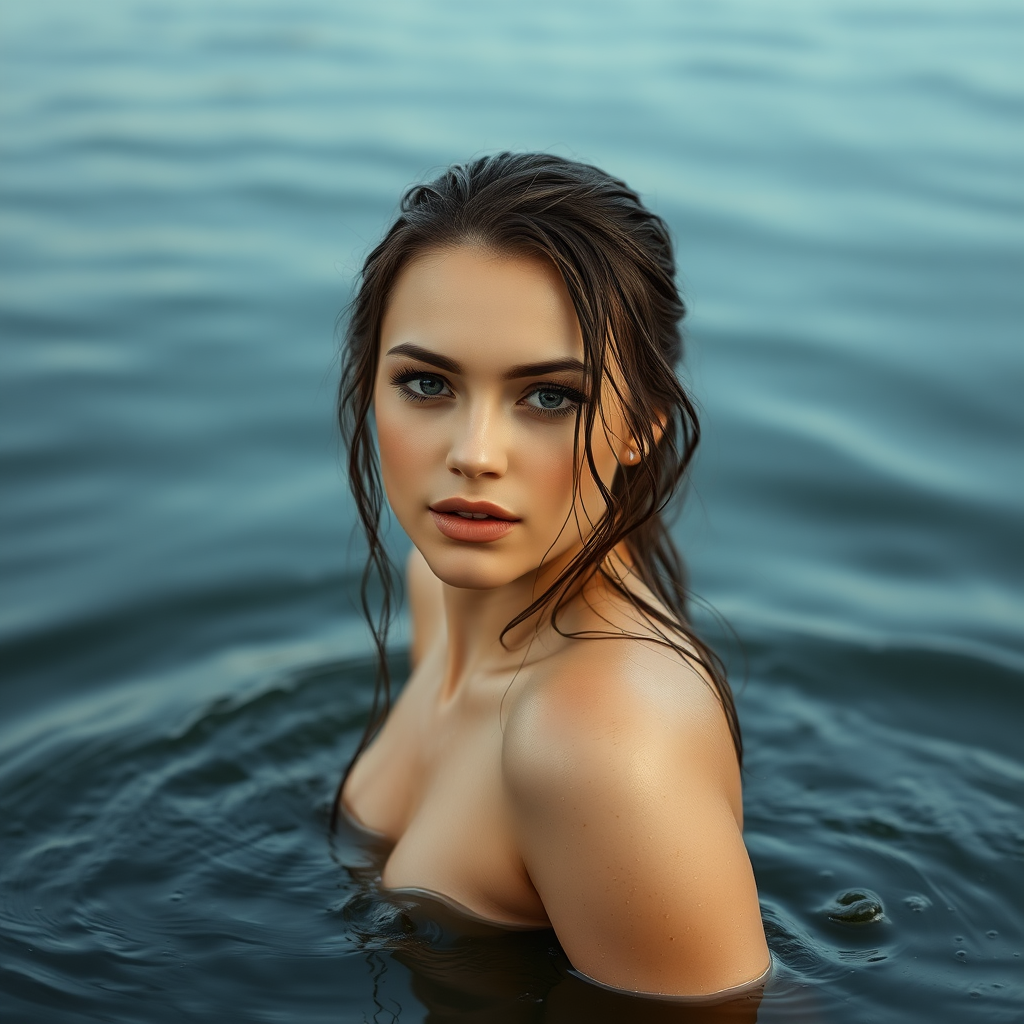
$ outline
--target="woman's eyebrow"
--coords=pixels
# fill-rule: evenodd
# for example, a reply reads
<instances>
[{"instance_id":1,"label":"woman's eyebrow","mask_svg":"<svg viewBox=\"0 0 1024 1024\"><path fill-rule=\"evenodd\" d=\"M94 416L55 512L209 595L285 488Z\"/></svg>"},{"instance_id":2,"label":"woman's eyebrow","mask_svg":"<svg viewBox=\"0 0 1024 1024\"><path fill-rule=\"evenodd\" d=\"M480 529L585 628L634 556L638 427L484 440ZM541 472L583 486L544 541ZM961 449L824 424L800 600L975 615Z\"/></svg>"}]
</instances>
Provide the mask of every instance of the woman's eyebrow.
<instances>
[{"instance_id":1,"label":"woman's eyebrow","mask_svg":"<svg viewBox=\"0 0 1024 1024\"><path fill-rule=\"evenodd\" d=\"M511 368L502 376L508 380L538 376L569 371L581 373L584 371L584 364L579 359L573 358L553 360L528 364L522 364Z\"/></svg>"},{"instance_id":2,"label":"woman's eyebrow","mask_svg":"<svg viewBox=\"0 0 1024 1024\"><path fill-rule=\"evenodd\" d=\"M461 364L451 358L438 354L414 344L404 342L389 349L385 355L404 355L421 361L455 374L462 374Z\"/></svg>"},{"instance_id":3,"label":"woman's eyebrow","mask_svg":"<svg viewBox=\"0 0 1024 1024\"><path fill-rule=\"evenodd\" d=\"M513 366L502 375L504 379L511 380L569 371L582 373L585 365L577 358L568 358ZM385 355L402 355L422 361L454 374L461 374L463 370L462 365L457 361L411 343L403 343L389 349Z\"/></svg>"}]
</instances>

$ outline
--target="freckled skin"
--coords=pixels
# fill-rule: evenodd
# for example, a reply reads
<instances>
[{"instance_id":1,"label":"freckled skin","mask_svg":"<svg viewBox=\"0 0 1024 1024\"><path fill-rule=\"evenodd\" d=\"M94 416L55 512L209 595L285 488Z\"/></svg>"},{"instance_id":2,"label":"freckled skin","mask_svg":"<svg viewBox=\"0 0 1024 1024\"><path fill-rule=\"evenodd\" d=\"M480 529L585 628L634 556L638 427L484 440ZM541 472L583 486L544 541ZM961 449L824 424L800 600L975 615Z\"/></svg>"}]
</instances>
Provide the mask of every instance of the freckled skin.
<instances>
[{"instance_id":1,"label":"freckled skin","mask_svg":"<svg viewBox=\"0 0 1024 1024\"><path fill-rule=\"evenodd\" d=\"M714 692L702 674L664 647L638 639L570 640L555 634L546 621L527 622L498 642L502 630L577 552L602 509L598 488L585 469L574 504L572 483L575 415L553 415L566 407L557 395L581 388L581 374L572 370L509 379L510 370L525 364L582 359L582 343L572 303L555 269L541 260L503 257L469 245L423 255L404 269L395 286L382 327L374 409L385 490L396 517L415 545L408 567L414 671L384 726L349 777L342 799L354 818L395 842L381 878L386 887L430 889L482 917L511 926L553 926L574 967L604 984L627 990L683 995L714 993L758 979L769 964L753 878L743 841L740 779L729 730ZM454 540L440 531L429 507L450 498L491 502L517 521L503 537L485 544ZM596 581L570 602L562 623L564 630L646 632L623 599ZM592 440L598 471L607 485L633 449L608 387L603 394L603 423ZM408 355L410 345L457 364L454 371ZM612 567L650 600L618 551Z\"/></svg>"}]
</instances>

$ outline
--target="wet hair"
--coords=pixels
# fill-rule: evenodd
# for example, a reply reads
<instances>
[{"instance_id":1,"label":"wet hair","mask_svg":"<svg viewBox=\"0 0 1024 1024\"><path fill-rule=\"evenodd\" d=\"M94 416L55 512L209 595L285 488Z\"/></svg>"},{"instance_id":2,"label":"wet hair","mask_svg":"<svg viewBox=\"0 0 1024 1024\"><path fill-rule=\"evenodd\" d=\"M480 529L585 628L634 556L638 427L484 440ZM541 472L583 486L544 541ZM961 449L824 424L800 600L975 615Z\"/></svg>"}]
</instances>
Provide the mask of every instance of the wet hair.
<instances>
[{"instance_id":1,"label":"wet hair","mask_svg":"<svg viewBox=\"0 0 1024 1024\"><path fill-rule=\"evenodd\" d=\"M542 258L557 267L576 311L583 339L585 393L591 398L579 407L575 465L578 473L589 470L607 505L582 547L547 590L508 624L502 634L541 611L559 633L559 611L597 573L639 613L658 641L703 668L719 697L740 759L743 747L734 702L721 660L692 630L687 616L688 596L684 564L666 528L664 516L670 500L678 493L699 442L700 428L693 402L674 371L683 347L680 323L686 311L676 285L673 247L667 227L625 183L592 166L547 154L506 152L450 167L435 180L410 187L402 199L398 218L366 259L350 311L343 350L338 412L352 494L369 549L362 581L362 606L376 641L378 672L370 718L349 769L379 729L391 705L386 645L398 578L379 533L385 502L371 420L381 327L393 287L403 269L418 255L466 244L483 246L501 255ZM613 388L640 457L634 466L619 466L609 488L599 477L590 440L601 413L602 384ZM633 562L631 570L660 602L660 607L631 591L607 565L608 554L624 541ZM623 633L561 634L596 639Z\"/></svg>"}]
</instances>

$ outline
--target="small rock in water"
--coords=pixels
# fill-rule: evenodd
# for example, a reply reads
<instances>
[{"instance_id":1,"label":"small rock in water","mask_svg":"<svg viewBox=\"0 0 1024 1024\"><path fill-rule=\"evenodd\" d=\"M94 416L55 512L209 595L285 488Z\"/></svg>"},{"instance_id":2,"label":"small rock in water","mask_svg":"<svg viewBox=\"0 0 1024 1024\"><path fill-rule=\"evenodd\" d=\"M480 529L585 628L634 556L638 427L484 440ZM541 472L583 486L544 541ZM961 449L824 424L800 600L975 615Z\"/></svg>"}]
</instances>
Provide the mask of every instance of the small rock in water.
<instances>
[{"instance_id":1,"label":"small rock in water","mask_svg":"<svg viewBox=\"0 0 1024 1024\"><path fill-rule=\"evenodd\" d=\"M874 923L884 918L884 908L879 896L869 889L842 891L826 909L829 919L837 923L859 925Z\"/></svg>"}]
</instances>

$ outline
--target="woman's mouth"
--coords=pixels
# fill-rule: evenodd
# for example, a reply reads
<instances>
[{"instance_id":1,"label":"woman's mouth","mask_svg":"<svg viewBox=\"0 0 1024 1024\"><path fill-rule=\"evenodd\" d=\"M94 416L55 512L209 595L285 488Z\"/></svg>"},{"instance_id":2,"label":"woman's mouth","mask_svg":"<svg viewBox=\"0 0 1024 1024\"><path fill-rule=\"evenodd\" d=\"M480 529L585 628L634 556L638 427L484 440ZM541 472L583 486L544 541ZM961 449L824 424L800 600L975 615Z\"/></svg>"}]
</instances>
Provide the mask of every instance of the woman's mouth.
<instances>
[{"instance_id":1,"label":"woman's mouth","mask_svg":"<svg viewBox=\"0 0 1024 1024\"><path fill-rule=\"evenodd\" d=\"M430 506L429 511L435 524L441 534L451 540L475 543L485 543L497 540L509 533L519 520L501 507L488 502L470 501L456 498L440 501Z\"/></svg>"}]
</instances>

